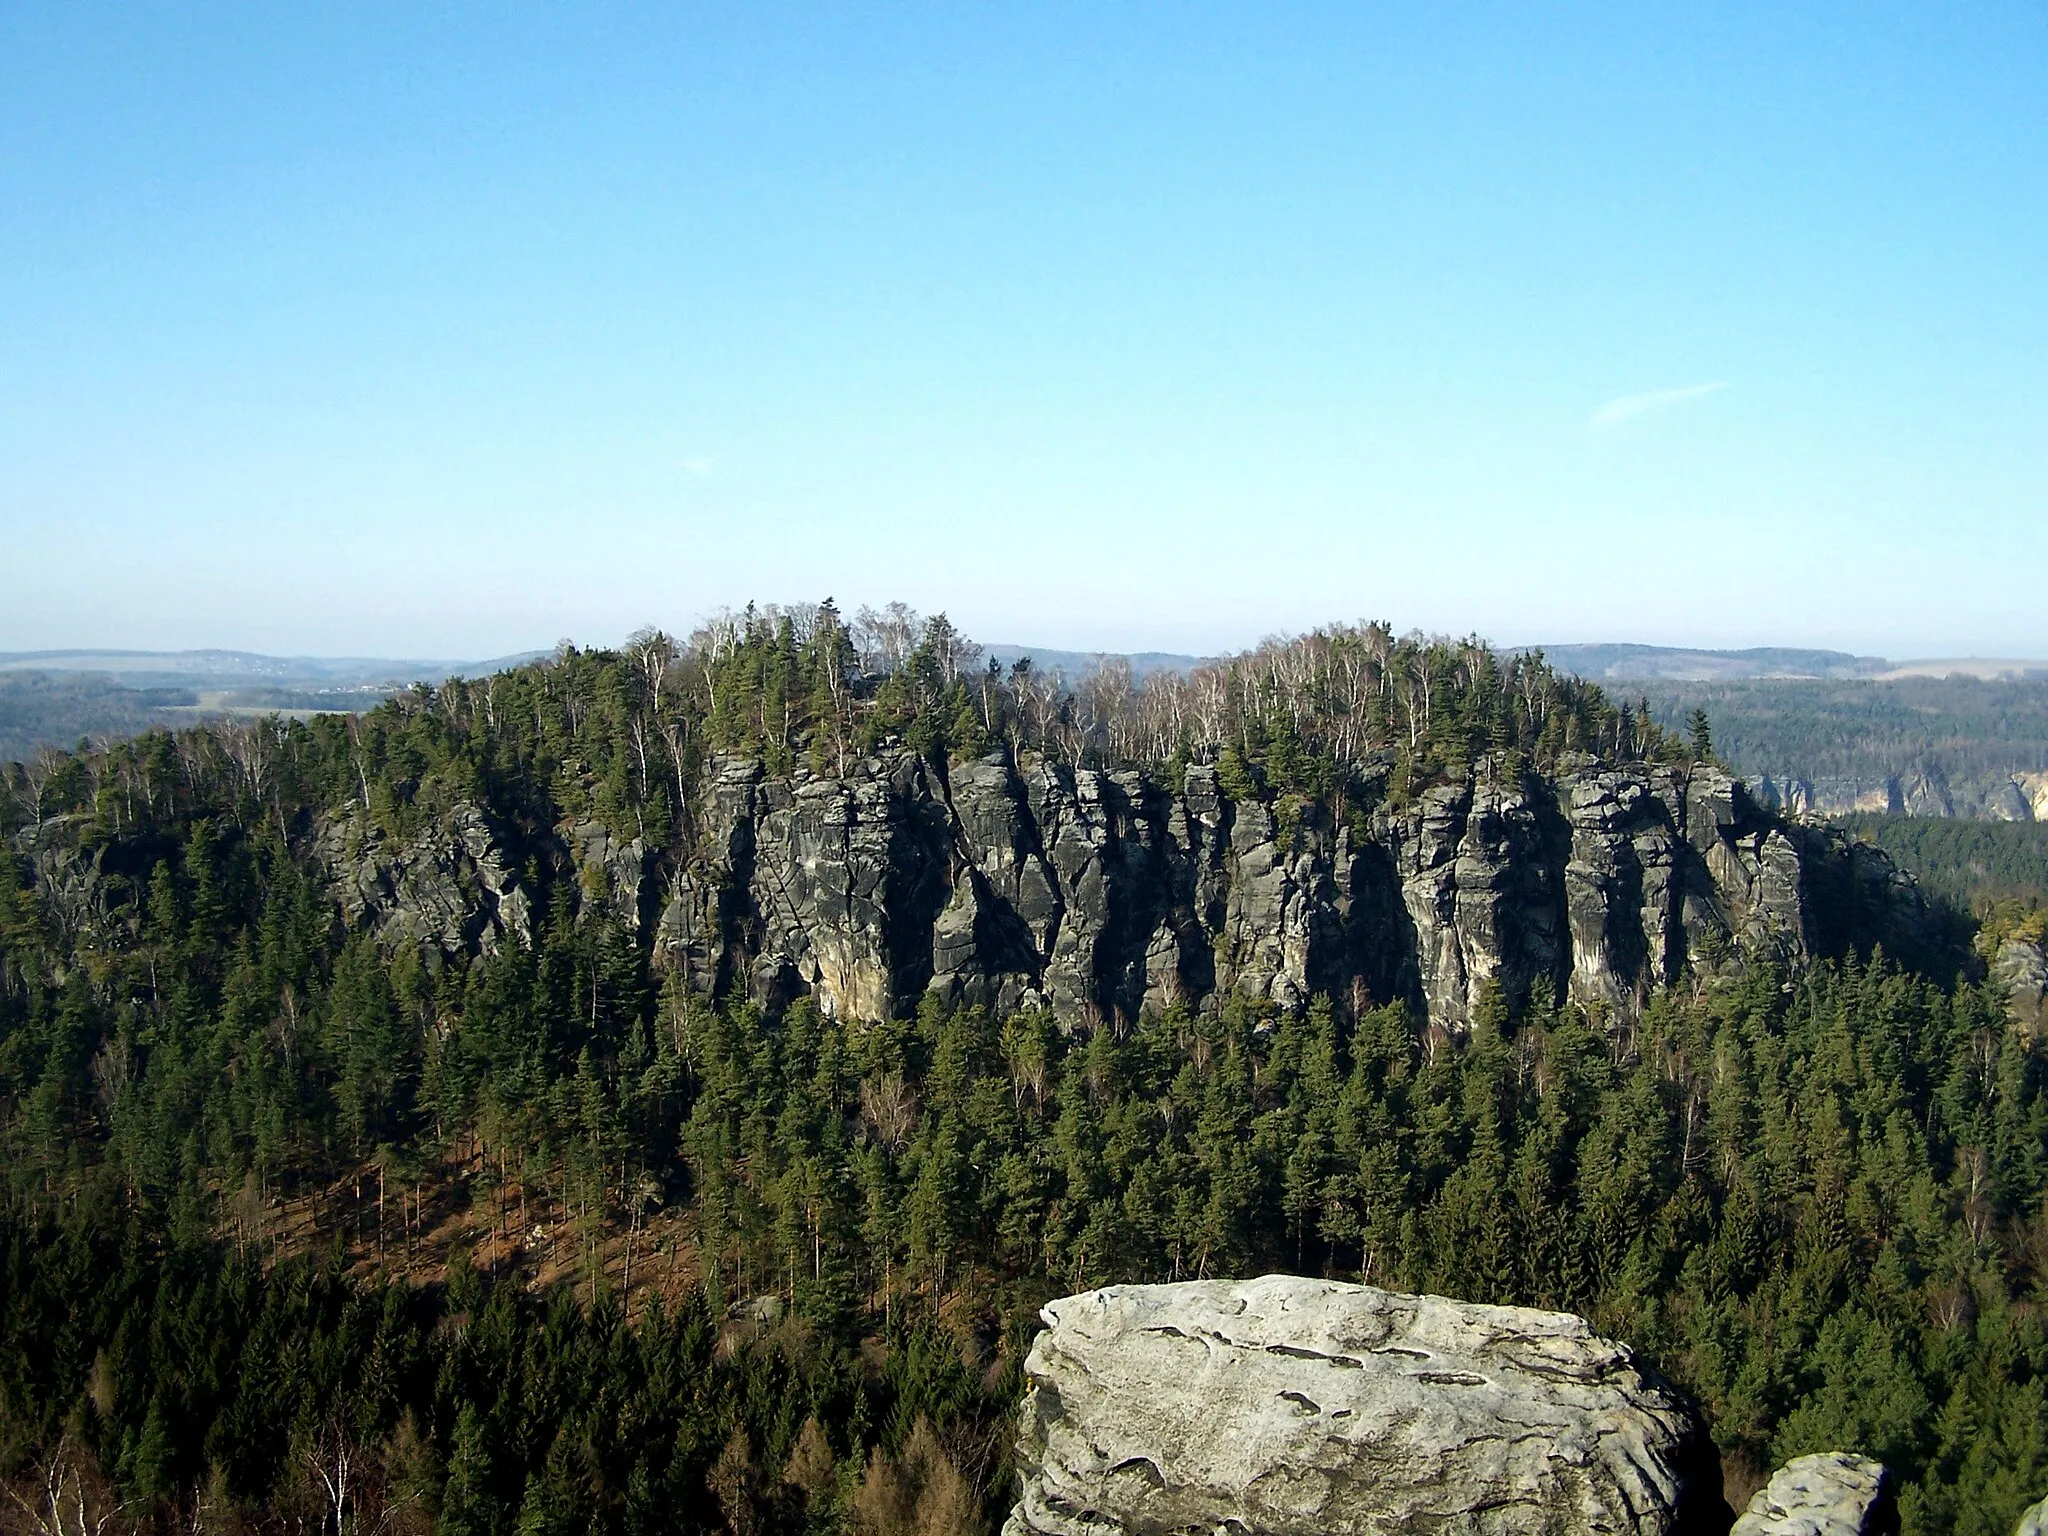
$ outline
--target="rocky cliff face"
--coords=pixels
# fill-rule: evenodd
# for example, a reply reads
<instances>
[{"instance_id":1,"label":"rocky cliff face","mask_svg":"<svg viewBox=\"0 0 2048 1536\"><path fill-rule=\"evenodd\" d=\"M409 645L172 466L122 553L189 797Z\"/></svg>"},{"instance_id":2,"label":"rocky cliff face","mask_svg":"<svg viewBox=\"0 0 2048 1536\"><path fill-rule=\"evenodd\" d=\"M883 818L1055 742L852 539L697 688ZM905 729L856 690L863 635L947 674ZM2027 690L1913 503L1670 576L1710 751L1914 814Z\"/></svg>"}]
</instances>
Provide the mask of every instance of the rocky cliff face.
<instances>
[{"instance_id":1,"label":"rocky cliff face","mask_svg":"<svg viewBox=\"0 0 2048 1536\"><path fill-rule=\"evenodd\" d=\"M1915 769L1874 779L1820 776L1810 777L1796 772L1756 775L1745 781L1755 798L1764 806L1803 816L1866 813L1946 818L1958 813L1948 782L1938 770Z\"/></svg>"},{"instance_id":2,"label":"rocky cliff face","mask_svg":"<svg viewBox=\"0 0 2048 1536\"><path fill-rule=\"evenodd\" d=\"M2005 998L2007 1016L2025 1038L2031 1041L2048 1033L2048 947L2028 937L2012 936L2002 943L1989 969L1989 979Z\"/></svg>"},{"instance_id":3,"label":"rocky cliff face","mask_svg":"<svg viewBox=\"0 0 2048 1536\"><path fill-rule=\"evenodd\" d=\"M544 883L581 918L607 916L650 942L656 961L706 996L740 990L772 1009L808 993L836 1017L904 1016L925 996L1005 1012L1037 1004L1078 1025L1175 1003L1214 1008L1235 992L1293 1009L1324 993L1351 1005L1405 1000L1445 1031L1464 1032L1492 985L1512 1007L1539 990L1625 1016L1652 988L1766 953L1790 960L1881 939L1896 954L1929 932L1924 902L1880 850L1764 811L1741 783L1716 770L1584 764L1555 777L1510 773L1496 760L1403 804L1351 810L1340 822L1320 805L1232 798L1212 767L1192 766L1174 783L1136 772L1099 773L1000 752L946 771L901 750L858 763L846 776L770 776L748 758L715 759L692 797L691 837L661 854L590 819L535 829L467 803L401 839L349 807L315 826L310 851L349 924L436 958L531 938ZM59 918L76 928L109 922L98 862L77 851L77 828L62 819L30 827L14 839Z\"/></svg>"},{"instance_id":4,"label":"rocky cliff face","mask_svg":"<svg viewBox=\"0 0 2048 1536\"><path fill-rule=\"evenodd\" d=\"M1509 774L1490 760L1466 780L1335 824L1322 809L1231 799L1210 767L1192 766L1178 783L994 754L945 774L901 752L861 763L846 778L768 778L748 759L712 763L698 802L698 844L673 872L656 933L657 956L707 994L740 985L769 1007L808 992L835 1015L869 1017L912 1010L923 994L1005 1010L1042 1003L1069 1021L1135 1014L1149 1004L1214 1004L1235 991L1296 1008L1318 992L1358 1001L1408 999L1446 1030L1464 1030L1490 982L1513 1004L1537 989L1622 1011L1690 965L1709 971L1761 950L1798 960L1828 939L1813 906L1816 880L1846 873L1848 849L1761 810L1741 783L1715 770L1586 765L1556 778Z\"/></svg>"},{"instance_id":5,"label":"rocky cliff face","mask_svg":"<svg viewBox=\"0 0 2048 1536\"><path fill-rule=\"evenodd\" d=\"M746 757L713 760L693 797L693 838L659 858L594 822L565 822L543 838L545 858L581 913L605 913L650 937L656 961L708 997L741 990L772 1010L806 994L838 1017L903 1016L925 996L1007 1012L1040 1004L1074 1025L1176 1003L1213 1008L1235 992L1296 1009L1321 992L1351 1004L1405 1000L1445 1031L1464 1032L1491 986L1513 1007L1539 990L1622 1015L1687 969L1711 974L1763 952L1789 960L1882 937L1896 949L1925 918L1918 894L1878 850L1775 817L1721 771L1585 764L1554 778L1508 772L1497 760L1402 805L1352 811L1340 823L1319 805L1232 798L1211 767L1191 766L1176 783L1134 772L1091 772L1000 752L944 771L909 752L889 752L838 776L773 777ZM430 952L487 951L508 935L530 936L534 901L486 812L469 805L401 844L347 812L322 824L315 851L350 922Z\"/></svg>"},{"instance_id":6,"label":"rocky cliff face","mask_svg":"<svg viewBox=\"0 0 2048 1536\"><path fill-rule=\"evenodd\" d=\"M1752 775L1745 783L1760 804L1800 816L1870 813L1923 817L2026 821L2048 820L2048 773L2033 771L1968 776L1952 781L1938 768L1931 765L1873 779L1806 776L1795 771Z\"/></svg>"},{"instance_id":7,"label":"rocky cliff face","mask_svg":"<svg viewBox=\"0 0 2048 1536\"><path fill-rule=\"evenodd\" d=\"M1050 1303L1030 1357L1018 1448L1021 1494L1004 1536L1101 1536L1176 1531L1295 1536L1434 1531L1561 1536L1726 1530L1718 1463L1699 1421L1671 1393L1641 1372L1627 1348L1596 1337L1579 1317L1400 1294L1318 1280L1273 1275L1257 1280L1112 1287Z\"/></svg>"},{"instance_id":8,"label":"rocky cliff face","mask_svg":"<svg viewBox=\"0 0 2048 1536\"><path fill-rule=\"evenodd\" d=\"M488 954L506 935L531 940L531 906L484 813L474 805L461 805L444 822L400 843L354 809L328 820L320 827L313 854L350 925L370 928L387 947L416 946L431 959L468 949Z\"/></svg>"}]
</instances>

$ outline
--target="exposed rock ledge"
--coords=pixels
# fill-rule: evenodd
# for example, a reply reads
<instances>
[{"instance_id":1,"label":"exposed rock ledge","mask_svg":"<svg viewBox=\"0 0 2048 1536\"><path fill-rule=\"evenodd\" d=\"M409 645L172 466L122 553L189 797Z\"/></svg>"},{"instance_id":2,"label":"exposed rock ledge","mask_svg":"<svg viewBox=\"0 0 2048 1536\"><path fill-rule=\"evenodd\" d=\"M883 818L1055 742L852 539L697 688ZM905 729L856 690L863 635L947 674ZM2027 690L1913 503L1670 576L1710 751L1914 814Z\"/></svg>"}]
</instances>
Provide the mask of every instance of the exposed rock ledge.
<instances>
[{"instance_id":1,"label":"exposed rock ledge","mask_svg":"<svg viewBox=\"0 0 2048 1536\"><path fill-rule=\"evenodd\" d=\"M1028 1384L1019 1441L1022 1492L1004 1536L1133 1536L1191 1532L1249 1536L1393 1536L1397 1532L1684 1534L1728 1529L1717 1460L1699 1419L1621 1345L1598 1337L1575 1315L1463 1303L1299 1277L1112 1287L1052 1302L1026 1366Z\"/></svg>"}]
</instances>

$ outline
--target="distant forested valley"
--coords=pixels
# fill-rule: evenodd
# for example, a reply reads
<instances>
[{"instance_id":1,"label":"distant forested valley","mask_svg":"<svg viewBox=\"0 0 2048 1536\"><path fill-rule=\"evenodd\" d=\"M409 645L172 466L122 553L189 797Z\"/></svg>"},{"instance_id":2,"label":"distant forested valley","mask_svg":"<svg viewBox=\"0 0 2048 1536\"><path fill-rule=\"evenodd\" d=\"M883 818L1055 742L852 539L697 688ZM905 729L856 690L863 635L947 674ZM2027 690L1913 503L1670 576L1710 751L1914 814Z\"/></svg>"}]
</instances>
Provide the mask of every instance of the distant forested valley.
<instances>
[{"instance_id":1,"label":"distant forested valley","mask_svg":"<svg viewBox=\"0 0 2048 1536\"><path fill-rule=\"evenodd\" d=\"M103 675L22 671L0 674L0 762L25 762L48 747L75 745L89 735L124 736L171 723L179 711L196 709L200 702L198 692L182 686L131 687Z\"/></svg>"},{"instance_id":2,"label":"distant forested valley","mask_svg":"<svg viewBox=\"0 0 2048 1536\"><path fill-rule=\"evenodd\" d=\"M2021 814L2008 789L2015 776L2035 776L2026 782L2027 815L2048 771L2048 679L1997 681L1954 677L1752 679L1712 682L1647 681L1625 687L1647 701L1658 722L1675 730L1698 709L1712 720L1715 750L1738 774L1809 780L1821 790L1824 810L1848 812L1859 795L1881 794L1887 779L1905 779L1905 808L1916 814L1998 818Z\"/></svg>"},{"instance_id":3,"label":"distant forested valley","mask_svg":"<svg viewBox=\"0 0 2048 1536\"><path fill-rule=\"evenodd\" d=\"M828 603L727 615L684 642L660 634L402 693L368 713L158 729L8 769L0 847L0 1474L19 1514L57 1502L109 1530L992 1533L1014 1493L1009 1440L1038 1305L1099 1283L1287 1271L1577 1311L1637 1347L1706 1411L1733 1494L1803 1450L1860 1448L1895 1469L1908 1532L2004 1533L2048 1485L2048 1062L1970 951L1969 883L1954 885L1958 946L1911 969L1879 951L1789 966L1770 953L1654 991L1624 1013L1489 992L1465 1032L1445 1032L1400 1001L1320 995L1298 1009L1244 996L1067 1026L1047 1013L922 1004L895 1018L830 1017L809 997L765 1009L737 988L709 997L659 961L647 929L596 898L548 840L574 818L678 859L695 846L709 765L734 754L826 780L878 749L910 752L940 778L992 752L1168 773L1198 763L1284 826L1420 798L1485 764L1521 776L1593 761L1674 769L1747 750L1743 726L1668 713L1484 646L1343 626L1182 672L1067 680L988 660L947 622L897 609L847 619ZM529 939L442 954L349 922L315 850L335 817L365 818L394 842L480 804L506 824L534 902ZM2033 867L2022 849L1985 862L2019 896ZM1930 869L1967 866L1966 851L1887 843Z\"/></svg>"},{"instance_id":4,"label":"distant forested valley","mask_svg":"<svg viewBox=\"0 0 2048 1536\"><path fill-rule=\"evenodd\" d=\"M1924 885L1962 910L1979 910L1991 904L2010 902L2048 906L2048 824L1861 814L1841 818L1852 834L1877 843Z\"/></svg>"}]
</instances>

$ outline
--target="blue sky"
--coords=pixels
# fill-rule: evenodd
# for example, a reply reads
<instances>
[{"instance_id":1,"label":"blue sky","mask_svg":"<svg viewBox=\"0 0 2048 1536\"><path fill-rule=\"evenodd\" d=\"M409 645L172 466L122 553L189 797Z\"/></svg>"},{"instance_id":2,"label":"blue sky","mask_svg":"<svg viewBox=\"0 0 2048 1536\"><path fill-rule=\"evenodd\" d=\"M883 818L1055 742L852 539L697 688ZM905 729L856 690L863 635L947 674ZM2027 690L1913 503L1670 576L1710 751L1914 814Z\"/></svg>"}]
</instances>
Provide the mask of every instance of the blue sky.
<instances>
[{"instance_id":1,"label":"blue sky","mask_svg":"<svg viewBox=\"0 0 2048 1536\"><path fill-rule=\"evenodd\" d=\"M721 603L820 597L944 608L977 637L1061 646L1217 650L1342 616L1519 641L1821 644L1895 655L2048 653L2048 14L2040 5L1661 6L108 6L12 2L0 26L0 649L106 645L470 656L690 623Z\"/></svg>"}]
</instances>

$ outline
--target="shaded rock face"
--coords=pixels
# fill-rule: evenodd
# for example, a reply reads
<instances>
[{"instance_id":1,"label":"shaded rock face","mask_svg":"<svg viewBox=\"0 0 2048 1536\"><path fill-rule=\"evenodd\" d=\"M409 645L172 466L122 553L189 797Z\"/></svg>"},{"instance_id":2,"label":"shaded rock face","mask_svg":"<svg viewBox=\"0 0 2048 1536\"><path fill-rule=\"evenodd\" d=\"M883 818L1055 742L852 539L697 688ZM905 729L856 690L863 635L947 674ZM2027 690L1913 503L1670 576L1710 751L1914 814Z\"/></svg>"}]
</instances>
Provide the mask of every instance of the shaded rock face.
<instances>
[{"instance_id":1,"label":"shaded rock face","mask_svg":"<svg viewBox=\"0 0 2048 1536\"><path fill-rule=\"evenodd\" d=\"M1809 777L1796 773L1755 775L1746 783L1761 804L1793 814L1805 816L1830 816L1865 813L1945 818L1957 815L1957 806L1948 782L1939 770L1928 766L1872 779L1833 777Z\"/></svg>"},{"instance_id":2,"label":"shaded rock face","mask_svg":"<svg viewBox=\"0 0 2048 1536\"><path fill-rule=\"evenodd\" d=\"M1626 1347L1598 1338L1574 1315L1475 1305L1290 1276L1112 1288L1054 1301L1029 1358L1018 1450L1022 1492L1004 1536L1114 1536L1187 1531L1253 1536L1343 1536L1437 1529L1476 1533L1667 1533L1726 1529L1717 1461L1697 1418L1668 1390L1645 1375Z\"/></svg>"},{"instance_id":3,"label":"shaded rock face","mask_svg":"<svg viewBox=\"0 0 2048 1536\"><path fill-rule=\"evenodd\" d=\"M465 951L489 953L508 935L530 943L532 912L529 898L512 872L486 815L474 805L465 805L404 843L393 839L368 818L353 810L327 820L318 830L313 855L350 925L369 929L387 949L413 945L430 961Z\"/></svg>"},{"instance_id":4,"label":"shaded rock face","mask_svg":"<svg viewBox=\"0 0 2048 1536\"><path fill-rule=\"evenodd\" d=\"M1766 1486L1754 1495L1746 1512L1736 1521L1730 1536L1896 1536L1900 1526L1893 1485L1884 1464L1854 1453L1830 1452L1796 1458L1777 1472Z\"/></svg>"},{"instance_id":5,"label":"shaded rock face","mask_svg":"<svg viewBox=\"0 0 2048 1536\"><path fill-rule=\"evenodd\" d=\"M531 944L538 898L515 868L512 846L527 846L542 858L581 920L602 915L638 935L651 921L652 862L642 838L624 838L596 820L568 818L529 844L516 845L483 807L465 802L409 838L395 839L354 806L323 819L315 829L312 857L349 925L372 932L386 948L416 946L430 965L460 953L492 954L508 937Z\"/></svg>"},{"instance_id":6,"label":"shaded rock face","mask_svg":"<svg viewBox=\"0 0 2048 1536\"><path fill-rule=\"evenodd\" d=\"M600 910L637 934L642 926L648 859L642 838L624 839L596 820L571 820L558 824L555 834L567 851L578 882L580 911Z\"/></svg>"},{"instance_id":7,"label":"shaded rock face","mask_svg":"<svg viewBox=\"0 0 2048 1536\"><path fill-rule=\"evenodd\" d=\"M656 956L707 995L740 984L771 1008L805 992L838 1017L911 1012L923 994L1004 1011L1041 1004L1075 1024L1181 1001L1211 1007L1235 992L1296 1009L1321 992L1349 1001L1407 1000L1449 1031L1463 1031L1490 982L1515 1006L1540 984L1554 995L1625 1011L1688 965L1711 969L1759 949L1796 961L1817 946L1807 889L1812 861L1847 856L1758 808L1740 783L1717 771L1588 766L1560 777L1510 776L1488 761L1470 778L1337 826L1316 806L1294 810L1230 799L1209 767L1191 767L1179 784L995 754L942 773L905 752L863 761L845 777L768 778L743 758L713 761L698 796L697 846L672 875L656 934Z\"/></svg>"},{"instance_id":8,"label":"shaded rock face","mask_svg":"<svg viewBox=\"0 0 2048 1536\"><path fill-rule=\"evenodd\" d=\"M30 877L44 897L47 911L68 941L84 936L108 937L117 930L108 899L104 852L90 856L78 846L82 817L66 816L32 823L18 831L12 841L13 852L27 863Z\"/></svg>"},{"instance_id":9,"label":"shaded rock face","mask_svg":"<svg viewBox=\"0 0 2048 1536\"><path fill-rule=\"evenodd\" d=\"M2014 936L2002 943L1990 968L1990 981L2004 994L2008 1017L2025 1038L2032 1040L2048 1032L2048 951L2039 941Z\"/></svg>"},{"instance_id":10,"label":"shaded rock face","mask_svg":"<svg viewBox=\"0 0 2048 1536\"><path fill-rule=\"evenodd\" d=\"M526 889L508 846L534 856L582 917L603 915L651 941L655 962L704 996L744 993L772 1012L807 994L837 1018L907 1016L925 998L1005 1012L1041 1005L1071 1027L1179 1003L1214 1009L1233 993L1296 1010L1321 993L1350 1006L1403 1000L1448 1033L1464 1033L1491 987L1513 1009L1538 991L1622 1016L1687 969L1715 973L1762 952L1789 961L1882 937L1894 954L1911 945L1919 894L1878 849L1773 816L1719 770L1583 764L1554 778L1514 773L1487 759L1465 780L1337 821L1320 806L1232 799L1211 767L1191 766L1177 783L1134 772L1096 772L1000 752L944 770L906 751L889 751L838 775L771 776L742 756L713 759L692 794L687 838L661 855L594 820L567 820L512 843L485 809L467 804L401 843L351 809L324 820L313 851L350 923L435 955L491 951L510 934L529 940L540 893Z\"/></svg>"}]
</instances>

